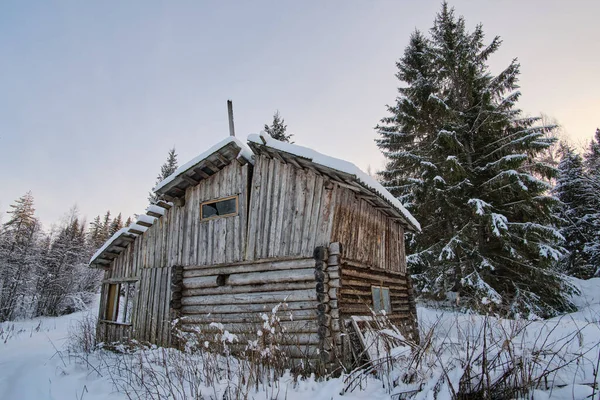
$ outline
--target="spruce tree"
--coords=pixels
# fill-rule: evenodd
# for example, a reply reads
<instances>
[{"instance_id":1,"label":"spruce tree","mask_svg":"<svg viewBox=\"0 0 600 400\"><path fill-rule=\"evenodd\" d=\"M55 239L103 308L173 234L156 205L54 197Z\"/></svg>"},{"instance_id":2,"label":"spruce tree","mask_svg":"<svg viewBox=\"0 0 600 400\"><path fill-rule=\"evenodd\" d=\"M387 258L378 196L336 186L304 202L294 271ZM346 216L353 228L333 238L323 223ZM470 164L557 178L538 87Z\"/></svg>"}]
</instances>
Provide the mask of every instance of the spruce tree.
<instances>
[{"instance_id":1,"label":"spruce tree","mask_svg":"<svg viewBox=\"0 0 600 400\"><path fill-rule=\"evenodd\" d=\"M456 17L453 10L444 2L428 37L418 30L412 34L403 56L397 63L397 77L402 83L395 104L388 106L388 114L376 128L381 136L376 142L388 160L381 174L384 185L404 202L423 227L422 233L408 237L409 267L421 295L438 299L455 298L457 303L479 310L493 310L507 314L528 313L547 316L572 308L565 295L567 287L553 266L562 255L560 244L563 238L551 225L551 207L557 200L547 195L550 185L539 177L550 178L556 174L556 169L536 160L536 156L554 142L547 134L551 127L537 126L538 118L524 117L516 106L520 94L517 88L519 65L515 59L499 75L492 75L487 64L488 58L498 50L502 40L496 36L486 46L481 24L469 33L462 17Z\"/></svg>"},{"instance_id":2,"label":"spruce tree","mask_svg":"<svg viewBox=\"0 0 600 400\"><path fill-rule=\"evenodd\" d=\"M287 134L287 125L285 125L284 120L280 115L278 110L273 116L273 120L271 125L265 124L264 131L270 135L274 139L285 142L289 142L293 134Z\"/></svg>"},{"instance_id":3,"label":"spruce tree","mask_svg":"<svg viewBox=\"0 0 600 400\"><path fill-rule=\"evenodd\" d=\"M8 221L2 225L0 247L0 322L19 316L24 316L28 306L26 299L28 294L33 292L30 287L31 277L36 268L39 261L39 242L40 225L35 215L34 200L32 193L28 192L11 205L12 210L7 212L10 216Z\"/></svg>"},{"instance_id":4,"label":"spruce tree","mask_svg":"<svg viewBox=\"0 0 600 400\"><path fill-rule=\"evenodd\" d=\"M169 150L166 162L161 166L160 172L157 176L155 186L162 181L175 172L178 167L177 155L174 147ZM154 204L159 199L152 190L149 194L148 199L151 204Z\"/></svg>"},{"instance_id":5,"label":"spruce tree","mask_svg":"<svg viewBox=\"0 0 600 400\"><path fill-rule=\"evenodd\" d=\"M591 233L588 241L585 246L585 250L591 262L596 268L593 276L600 276L600 129L596 129L594 136L587 151L584 156L588 182L592 192L590 203L594 210L594 213L588 217L590 224L596 228Z\"/></svg>"},{"instance_id":6,"label":"spruce tree","mask_svg":"<svg viewBox=\"0 0 600 400\"><path fill-rule=\"evenodd\" d=\"M558 207L558 215L561 221L561 232L565 239L565 248L569 251L562 259L563 267L568 274L585 279L592 277L596 270L591 259L593 255L587 248L594 238L596 230L594 216L598 211L594 206L595 200L594 191L584 170L581 156L568 146L563 145L561 150L562 156L558 169L558 174L554 191L561 203Z\"/></svg>"},{"instance_id":7,"label":"spruce tree","mask_svg":"<svg viewBox=\"0 0 600 400\"><path fill-rule=\"evenodd\" d=\"M109 237L113 235L123 227L123 223L121 213L119 213L115 219L114 218L110 226L109 233Z\"/></svg>"}]
</instances>

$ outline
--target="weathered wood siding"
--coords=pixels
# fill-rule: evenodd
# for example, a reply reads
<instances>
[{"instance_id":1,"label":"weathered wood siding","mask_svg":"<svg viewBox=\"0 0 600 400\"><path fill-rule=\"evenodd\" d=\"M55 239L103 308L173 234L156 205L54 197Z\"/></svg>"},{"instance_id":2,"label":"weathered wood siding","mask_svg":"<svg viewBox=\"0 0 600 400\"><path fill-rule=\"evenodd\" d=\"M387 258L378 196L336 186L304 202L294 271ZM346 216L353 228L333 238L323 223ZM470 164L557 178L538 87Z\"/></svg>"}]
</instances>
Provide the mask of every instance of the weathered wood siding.
<instances>
[{"instance_id":1,"label":"weathered wood siding","mask_svg":"<svg viewBox=\"0 0 600 400\"><path fill-rule=\"evenodd\" d=\"M333 227L330 242L341 242L344 248L344 258L386 270L400 272L406 272L406 265L404 241L404 230L401 224L389 217L351 190L344 187L338 187L335 202L335 213L333 221Z\"/></svg>"},{"instance_id":2,"label":"weathered wood siding","mask_svg":"<svg viewBox=\"0 0 600 400\"><path fill-rule=\"evenodd\" d=\"M185 266L183 274L183 292L180 322L183 330L195 331L199 330L204 333L215 332L210 326L211 323L222 323L229 332L244 335L253 340L259 339L255 332L264 324L263 315L271 315L273 308L280 305L277 315L286 331L281 344L288 347L291 353L300 358L305 353L307 345L313 345L309 352L314 353L319 342L317 319L317 293L315 287L315 260L311 258L287 258L208 266Z\"/></svg>"},{"instance_id":3,"label":"weathered wood siding","mask_svg":"<svg viewBox=\"0 0 600 400\"><path fill-rule=\"evenodd\" d=\"M253 260L291 256L311 257L316 246L327 246L330 240L336 192L336 187L325 177L308 169L302 169L275 159L261 155L256 157L252 181L248 230L248 242L246 250L246 260Z\"/></svg>"},{"instance_id":4,"label":"weathered wood siding","mask_svg":"<svg viewBox=\"0 0 600 400\"><path fill-rule=\"evenodd\" d=\"M99 340L112 341L133 337L139 340L165 345L170 342L170 333L171 311L169 305L171 298L171 266L178 265L215 264L239 261L243 258L246 233L247 205L248 199L247 192L250 166L232 162L217 173L186 191L184 207L172 207L143 234L137 237L112 263L105 273L104 280L116 282L122 279L137 278L137 283L132 320L133 326L100 321L98 330ZM238 215L205 221L200 221L200 203L211 200L238 194ZM107 294L103 285L100 309L100 320L106 308Z\"/></svg>"},{"instance_id":5,"label":"weathered wood siding","mask_svg":"<svg viewBox=\"0 0 600 400\"><path fill-rule=\"evenodd\" d=\"M242 166L237 162L233 162L220 171L187 190L185 196L186 202L182 210L185 218L180 228L182 232L182 242L180 246L181 258L178 264L183 265L205 265L230 263L242 260L246 238L247 202L247 196L249 173L249 164ZM206 221L201 221L200 203L238 194L238 215L229 217L211 219Z\"/></svg>"}]
</instances>

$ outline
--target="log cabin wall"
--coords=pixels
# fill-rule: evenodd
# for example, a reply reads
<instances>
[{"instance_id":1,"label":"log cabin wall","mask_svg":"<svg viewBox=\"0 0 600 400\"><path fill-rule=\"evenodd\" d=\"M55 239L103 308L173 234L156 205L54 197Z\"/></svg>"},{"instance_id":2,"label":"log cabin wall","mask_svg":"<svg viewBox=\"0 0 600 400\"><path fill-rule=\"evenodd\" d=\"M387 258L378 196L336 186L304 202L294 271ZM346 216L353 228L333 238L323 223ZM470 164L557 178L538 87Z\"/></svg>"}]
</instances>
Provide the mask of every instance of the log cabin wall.
<instances>
[{"instance_id":1,"label":"log cabin wall","mask_svg":"<svg viewBox=\"0 0 600 400\"><path fill-rule=\"evenodd\" d=\"M245 260L257 260L261 259L293 256L302 257L312 257L315 248L319 246L327 246L330 240L336 192L336 187L323 175L309 169L303 169L264 154L256 155L252 182L248 230L248 241Z\"/></svg>"},{"instance_id":2,"label":"log cabin wall","mask_svg":"<svg viewBox=\"0 0 600 400\"><path fill-rule=\"evenodd\" d=\"M311 258L283 257L276 259L266 259L208 266L184 266L180 325L183 331L200 332L213 339L216 331L210 324L215 323L223 324L223 328L240 336L242 348L247 344L247 340L260 340L256 332L261 329L264 322L263 316L271 317L273 308L279 306L276 314L285 330L281 343L281 348L288 351L293 357L301 359L314 359L319 342L317 316L318 300L315 285L315 260Z\"/></svg>"}]
</instances>

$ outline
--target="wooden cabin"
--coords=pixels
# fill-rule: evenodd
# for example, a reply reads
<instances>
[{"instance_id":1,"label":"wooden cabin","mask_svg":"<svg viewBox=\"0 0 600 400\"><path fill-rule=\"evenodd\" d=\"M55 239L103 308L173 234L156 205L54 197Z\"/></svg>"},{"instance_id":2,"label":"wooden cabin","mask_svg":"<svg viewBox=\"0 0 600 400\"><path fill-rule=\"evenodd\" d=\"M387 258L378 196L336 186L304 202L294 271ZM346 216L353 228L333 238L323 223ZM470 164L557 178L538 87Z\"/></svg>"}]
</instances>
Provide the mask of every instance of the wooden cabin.
<instances>
[{"instance_id":1,"label":"wooden cabin","mask_svg":"<svg viewBox=\"0 0 600 400\"><path fill-rule=\"evenodd\" d=\"M418 223L390 193L351 163L329 157L302 146L279 142L264 134L249 136L247 144L230 136L181 167L154 189L162 200L152 206L132 225L117 232L91 259L90 265L104 269L97 333L99 341L110 342L132 339L164 346L176 345L173 329L210 332L216 321L231 333L244 332L278 304L285 318L281 322L294 343L281 343L282 348L288 347L292 356L313 358L330 363L350 359L351 345L348 333L354 317L384 312L406 337L418 340L416 312L410 278L406 270L404 232L420 230Z\"/></svg>"}]
</instances>

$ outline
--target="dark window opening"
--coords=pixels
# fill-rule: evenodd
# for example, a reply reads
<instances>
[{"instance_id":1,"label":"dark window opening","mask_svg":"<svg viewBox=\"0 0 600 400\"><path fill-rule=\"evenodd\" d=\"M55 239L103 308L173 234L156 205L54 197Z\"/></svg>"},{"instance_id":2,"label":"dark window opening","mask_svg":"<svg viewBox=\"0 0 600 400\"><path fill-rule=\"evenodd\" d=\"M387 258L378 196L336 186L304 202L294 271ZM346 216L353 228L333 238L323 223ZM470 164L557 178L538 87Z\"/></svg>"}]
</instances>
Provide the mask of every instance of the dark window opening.
<instances>
[{"instance_id":1,"label":"dark window opening","mask_svg":"<svg viewBox=\"0 0 600 400\"><path fill-rule=\"evenodd\" d=\"M234 196L229 198L203 203L201 206L201 220L207 219L228 216L237 215L238 201L238 196Z\"/></svg>"},{"instance_id":2,"label":"dark window opening","mask_svg":"<svg viewBox=\"0 0 600 400\"><path fill-rule=\"evenodd\" d=\"M391 304L389 292L389 288L385 287L376 286L372 286L373 309L377 314L383 311L388 314L392 312L391 308Z\"/></svg>"},{"instance_id":3,"label":"dark window opening","mask_svg":"<svg viewBox=\"0 0 600 400\"><path fill-rule=\"evenodd\" d=\"M133 307L133 303L136 287L136 282L124 282L120 283L108 284L106 293L107 297L104 320L125 324L130 324L132 320Z\"/></svg>"},{"instance_id":4,"label":"dark window opening","mask_svg":"<svg viewBox=\"0 0 600 400\"><path fill-rule=\"evenodd\" d=\"M229 274L219 274L216 280L217 286L222 286L226 285L229 277Z\"/></svg>"}]
</instances>

